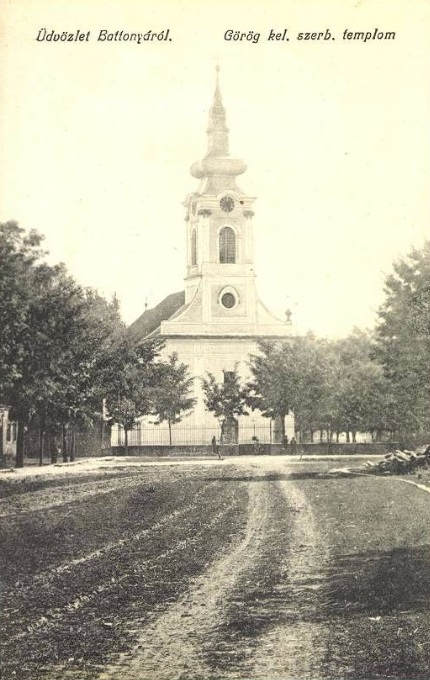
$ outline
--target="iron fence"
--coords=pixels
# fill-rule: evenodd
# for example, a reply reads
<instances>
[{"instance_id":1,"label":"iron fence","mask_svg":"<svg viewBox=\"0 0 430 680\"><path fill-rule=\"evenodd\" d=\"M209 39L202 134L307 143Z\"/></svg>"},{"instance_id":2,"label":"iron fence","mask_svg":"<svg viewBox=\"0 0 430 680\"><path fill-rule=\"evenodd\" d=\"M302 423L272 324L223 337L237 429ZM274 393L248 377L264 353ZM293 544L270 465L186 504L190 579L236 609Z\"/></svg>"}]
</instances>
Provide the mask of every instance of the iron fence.
<instances>
[{"instance_id":1,"label":"iron fence","mask_svg":"<svg viewBox=\"0 0 430 680\"><path fill-rule=\"evenodd\" d=\"M245 425L239 424L236 441L223 441L220 427L200 427L177 425L172 426L171 432L167 426L147 425L138 424L133 430L128 432L128 446L159 446L210 445L214 436L218 444L235 444L239 445L246 444L269 444L276 443L272 424L268 422L267 426L249 424ZM112 446L125 446L125 433L123 427L115 426L112 431Z\"/></svg>"}]
</instances>

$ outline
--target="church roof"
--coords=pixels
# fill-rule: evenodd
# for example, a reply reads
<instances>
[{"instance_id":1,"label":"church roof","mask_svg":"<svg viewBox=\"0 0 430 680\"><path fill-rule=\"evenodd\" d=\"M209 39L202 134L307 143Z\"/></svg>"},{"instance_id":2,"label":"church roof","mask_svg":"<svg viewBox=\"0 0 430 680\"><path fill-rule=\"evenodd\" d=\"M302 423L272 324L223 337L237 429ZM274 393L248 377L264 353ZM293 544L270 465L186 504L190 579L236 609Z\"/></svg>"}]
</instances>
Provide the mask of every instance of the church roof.
<instances>
[{"instance_id":1,"label":"church roof","mask_svg":"<svg viewBox=\"0 0 430 680\"><path fill-rule=\"evenodd\" d=\"M185 292L181 291L169 295L154 308L145 310L141 316L128 327L128 332L133 339L138 341L152 334L156 335L161 323L161 322L171 318L185 305Z\"/></svg>"}]
</instances>

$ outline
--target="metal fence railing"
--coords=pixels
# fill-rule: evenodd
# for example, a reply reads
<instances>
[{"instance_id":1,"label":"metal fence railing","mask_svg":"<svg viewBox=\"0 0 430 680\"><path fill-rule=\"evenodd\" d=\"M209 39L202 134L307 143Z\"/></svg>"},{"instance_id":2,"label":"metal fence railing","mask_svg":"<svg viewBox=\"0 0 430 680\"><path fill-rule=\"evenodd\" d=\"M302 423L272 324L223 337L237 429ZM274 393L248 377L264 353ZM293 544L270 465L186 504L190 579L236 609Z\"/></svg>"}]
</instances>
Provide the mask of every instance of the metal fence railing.
<instances>
[{"instance_id":1,"label":"metal fence railing","mask_svg":"<svg viewBox=\"0 0 430 680\"><path fill-rule=\"evenodd\" d=\"M256 442L263 444L276 443L272 426L268 421L267 426L255 425L239 425L236 440L223 441L220 427L200 427L173 425L170 432L168 427L153 425L148 426L139 424L132 430L128 432L128 446L159 446L210 445L214 436L218 444L252 444ZM116 426L112 429L112 446L125 446L125 434L122 427Z\"/></svg>"}]
</instances>

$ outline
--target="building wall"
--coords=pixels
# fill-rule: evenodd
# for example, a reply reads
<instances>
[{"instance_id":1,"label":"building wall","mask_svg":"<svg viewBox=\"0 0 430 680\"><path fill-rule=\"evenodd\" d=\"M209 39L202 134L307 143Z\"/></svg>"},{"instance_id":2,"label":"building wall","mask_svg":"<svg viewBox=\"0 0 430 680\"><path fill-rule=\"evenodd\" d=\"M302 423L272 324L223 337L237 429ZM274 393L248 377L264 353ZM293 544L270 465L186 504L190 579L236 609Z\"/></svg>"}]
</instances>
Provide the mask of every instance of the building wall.
<instances>
[{"instance_id":1,"label":"building wall","mask_svg":"<svg viewBox=\"0 0 430 680\"><path fill-rule=\"evenodd\" d=\"M212 373L218 382L223 382L224 371L237 371L244 382L250 378L250 372L248 364L250 355L258 352L257 340L250 338L179 338L167 338L164 352L166 357L174 352L178 354L180 361L188 365L190 374L194 376L193 395L198 399L193 413L187 420L187 424L202 427L213 427L217 425L217 421L212 414L205 409L201 378L206 377L208 371ZM267 424L267 419L255 414L256 419Z\"/></svg>"}]
</instances>

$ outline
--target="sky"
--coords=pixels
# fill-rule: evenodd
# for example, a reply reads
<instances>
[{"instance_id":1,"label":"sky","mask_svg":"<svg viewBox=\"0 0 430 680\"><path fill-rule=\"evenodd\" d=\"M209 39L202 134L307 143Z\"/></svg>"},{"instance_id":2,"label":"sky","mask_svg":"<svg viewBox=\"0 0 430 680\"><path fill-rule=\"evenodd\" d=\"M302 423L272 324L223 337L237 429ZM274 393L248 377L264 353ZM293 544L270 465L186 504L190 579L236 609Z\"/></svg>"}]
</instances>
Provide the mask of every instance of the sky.
<instances>
[{"instance_id":1,"label":"sky","mask_svg":"<svg viewBox=\"0 0 430 680\"><path fill-rule=\"evenodd\" d=\"M127 324L169 294L182 289L185 270L185 197L199 186L188 170L206 154L208 113L213 98L216 64L220 65L220 84L230 132L230 155L245 160L248 168L238 183L246 193L255 197L255 261L259 294L263 302L281 318L289 307L296 332L342 337L356 327L371 328L384 297L384 281L394 261L429 238L430 134L430 3L426 0L267 0L263 3L255 0L121 0L4 0L0 5L0 221L14 220L43 234L51 262L65 262L71 274L81 283L95 288L108 297L116 293ZM98 40L100 32L167 32L170 39L141 42ZM45 33L89 33L89 40L61 42L35 39ZM393 40L350 40L343 35L375 31L379 34L396 33ZM322 33L331 39L297 40L298 33ZM226 40L228 30L249 35L252 39ZM286 28L289 40L268 40L271 31L282 34Z\"/></svg>"}]
</instances>

